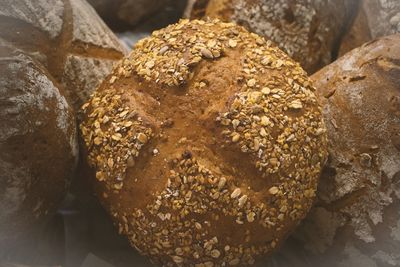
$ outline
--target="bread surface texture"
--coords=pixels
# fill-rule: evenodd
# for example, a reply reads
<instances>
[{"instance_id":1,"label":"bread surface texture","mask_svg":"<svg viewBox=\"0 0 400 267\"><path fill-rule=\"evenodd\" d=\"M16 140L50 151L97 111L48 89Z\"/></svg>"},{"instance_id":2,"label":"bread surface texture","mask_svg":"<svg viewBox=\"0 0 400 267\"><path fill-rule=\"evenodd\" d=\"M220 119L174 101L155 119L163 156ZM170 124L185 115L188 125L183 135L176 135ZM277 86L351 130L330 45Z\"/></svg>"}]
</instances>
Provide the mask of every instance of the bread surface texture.
<instances>
[{"instance_id":1,"label":"bread surface texture","mask_svg":"<svg viewBox=\"0 0 400 267\"><path fill-rule=\"evenodd\" d=\"M304 69L310 74L315 72L335 59L336 54L339 42L352 17L355 12L358 1L354 0L266 0L195 0L189 2L186 11L186 16L193 18L204 18L208 17L217 18L227 21L233 21L262 36L274 42L279 47L295 60L299 62Z\"/></svg>"},{"instance_id":2,"label":"bread surface texture","mask_svg":"<svg viewBox=\"0 0 400 267\"><path fill-rule=\"evenodd\" d=\"M305 215L312 205L322 164L326 157L326 130L312 84L303 69L269 41L234 24L217 21L183 20L176 24L155 32L151 36L140 41L129 55L118 64L112 73L83 107L85 118L80 127L86 145L88 161L96 173L95 188L102 202L114 219L121 233L125 234L140 252L150 257L155 264L167 266L243 266L253 264L256 259L275 250Z\"/></svg>"},{"instance_id":3,"label":"bread surface texture","mask_svg":"<svg viewBox=\"0 0 400 267\"><path fill-rule=\"evenodd\" d=\"M301 227L295 234L305 242L304 246L314 252L317 258L330 262L332 266L395 266L400 264L398 253L400 246L400 212L400 94L400 35L396 34L378 39L353 50L335 62L312 76L317 88L317 95L323 107L323 114L327 128L329 144L329 159L321 177L317 195L318 201Z\"/></svg>"},{"instance_id":4,"label":"bread surface texture","mask_svg":"<svg viewBox=\"0 0 400 267\"><path fill-rule=\"evenodd\" d=\"M114 62L122 58L126 52L115 36L99 17L91 6L84 0L69 0L65 1L59 0L52 1L42 0L33 1L27 0L16 1L10 0L5 0L0 11L0 22L3 26L0 36L1 39L12 47L22 50L28 55L42 64L64 89L66 95L76 111L88 99L90 95L111 70Z\"/></svg>"},{"instance_id":5,"label":"bread surface texture","mask_svg":"<svg viewBox=\"0 0 400 267\"><path fill-rule=\"evenodd\" d=\"M42 66L20 51L7 48L0 46L0 116L1 120L0 131L0 181L1 185L0 194L0 258L9 252L8 248L16 249L16 242L23 239L27 239L31 232L38 231L57 207L63 199L69 182L74 172L78 155L77 134L74 114L62 92L57 87L56 83Z\"/></svg>"},{"instance_id":6,"label":"bread surface texture","mask_svg":"<svg viewBox=\"0 0 400 267\"><path fill-rule=\"evenodd\" d=\"M75 171L78 156L76 112L101 81L111 70L113 62L123 57L124 51L118 40L97 15L93 8L85 0L53 0L18 1L6 0L1 2L0 17L0 62L1 66L0 87L0 181L2 185L0 191L0 258L10 260L16 257L34 265L34 259L38 259L39 255L34 255L37 248L35 240L43 234L44 226L54 215L65 196L68 186ZM30 243L27 248L20 243Z\"/></svg>"},{"instance_id":7,"label":"bread surface texture","mask_svg":"<svg viewBox=\"0 0 400 267\"><path fill-rule=\"evenodd\" d=\"M361 46L365 43L377 38L394 34L400 32L400 1L394 0L361 0L357 12L356 16L350 28L342 40L339 54L342 55L357 47Z\"/></svg>"}]
</instances>

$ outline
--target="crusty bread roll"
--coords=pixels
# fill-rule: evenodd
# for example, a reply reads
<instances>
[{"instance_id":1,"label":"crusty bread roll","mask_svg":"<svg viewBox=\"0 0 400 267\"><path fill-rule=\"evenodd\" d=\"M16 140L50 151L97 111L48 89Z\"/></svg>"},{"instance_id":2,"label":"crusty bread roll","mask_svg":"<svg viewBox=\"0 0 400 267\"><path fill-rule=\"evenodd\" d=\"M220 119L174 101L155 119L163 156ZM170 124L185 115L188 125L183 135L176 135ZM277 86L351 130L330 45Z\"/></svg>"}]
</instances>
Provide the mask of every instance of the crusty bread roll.
<instances>
[{"instance_id":1,"label":"crusty bread roll","mask_svg":"<svg viewBox=\"0 0 400 267\"><path fill-rule=\"evenodd\" d=\"M70 107L78 107L86 100L97 85L111 69L113 62L123 56L123 51L117 39L86 2L81 0L29 1L24 0L16 1L6 0L1 2L0 17L0 62L1 66L0 87L0 181L2 185L0 191L0 258L10 259L15 253L21 257L15 260L29 263L22 243L34 243L46 222L52 217L63 198L71 177L74 171L77 152L75 115ZM34 254L35 247L29 246L29 255Z\"/></svg>"},{"instance_id":2,"label":"crusty bread roll","mask_svg":"<svg viewBox=\"0 0 400 267\"><path fill-rule=\"evenodd\" d=\"M183 21L156 32L139 42L129 56L120 62L111 75L98 89L89 102L83 106L84 118L80 128L86 145L89 162L96 172L95 187L102 202L114 219L121 233L125 234L140 252L150 257L154 263L165 266L243 266L251 264L262 255L270 253L277 248L305 215L312 204L321 167L326 157L326 143L325 128L311 82L301 67L270 42L232 23L222 23L218 21Z\"/></svg>"},{"instance_id":3,"label":"crusty bread roll","mask_svg":"<svg viewBox=\"0 0 400 267\"><path fill-rule=\"evenodd\" d=\"M338 45L341 37L352 17L359 0L237 0L191 0L188 4L185 15L192 18L213 17L228 21L234 21L239 24L244 26L251 31L274 41L277 45L294 59L299 62L308 73L313 73L334 60L338 49Z\"/></svg>"},{"instance_id":4,"label":"crusty bread roll","mask_svg":"<svg viewBox=\"0 0 400 267\"><path fill-rule=\"evenodd\" d=\"M22 251L21 243L30 238L34 233L39 232L63 199L69 181L74 171L78 155L75 117L73 112L56 81L50 75L45 68L20 51L0 45L0 185L0 260L4 258L9 259L9 253L14 254L15 250Z\"/></svg>"},{"instance_id":5,"label":"crusty bread roll","mask_svg":"<svg viewBox=\"0 0 400 267\"><path fill-rule=\"evenodd\" d=\"M396 0L360 0L360 8L358 9L356 17L350 29L343 39L340 49L340 56L355 48L371 40L376 38L393 34L400 32L400 1Z\"/></svg>"},{"instance_id":6,"label":"crusty bread roll","mask_svg":"<svg viewBox=\"0 0 400 267\"><path fill-rule=\"evenodd\" d=\"M317 88L317 94L323 107L323 113L328 132L329 148L329 159L321 178L318 190L318 201L301 228L296 231L296 235L303 243L305 247L311 249L315 254L314 259L325 262L324 266L400 266L400 260L400 139L400 34L379 39L354 50L312 76Z\"/></svg>"},{"instance_id":7,"label":"crusty bread roll","mask_svg":"<svg viewBox=\"0 0 400 267\"><path fill-rule=\"evenodd\" d=\"M0 23L2 27L0 38L28 54L34 59L43 64L54 78L63 86L68 97L76 110L87 100L89 96L101 81L111 70L113 62L123 57L124 51L118 40L99 17L90 5L84 0L56 0L52 1L44 0L31 1L27 0L16 1L12 0L6 0L1 3L0 16Z\"/></svg>"}]
</instances>

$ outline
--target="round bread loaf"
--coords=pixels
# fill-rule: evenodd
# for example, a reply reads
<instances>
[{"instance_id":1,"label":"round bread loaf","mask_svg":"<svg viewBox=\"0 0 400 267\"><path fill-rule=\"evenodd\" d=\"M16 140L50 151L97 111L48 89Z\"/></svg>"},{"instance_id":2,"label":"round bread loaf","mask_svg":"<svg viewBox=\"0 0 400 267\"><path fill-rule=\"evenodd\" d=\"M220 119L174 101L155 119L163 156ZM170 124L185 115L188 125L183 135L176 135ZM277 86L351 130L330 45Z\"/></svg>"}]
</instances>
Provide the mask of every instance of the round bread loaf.
<instances>
[{"instance_id":1,"label":"round bread loaf","mask_svg":"<svg viewBox=\"0 0 400 267\"><path fill-rule=\"evenodd\" d=\"M277 0L195 0L189 2L188 6L185 12L187 16L192 18L211 17L219 18L226 21L233 21L260 35L273 41L290 56L301 64L304 69L309 73L313 73L322 67L330 63L335 57L338 50L338 44L343 33L352 16L358 1L350 0Z\"/></svg>"},{"instance_id":2,"label":"round bread loaf","mask_svg":"<svg viewBox=\"0 0 400 267\"><path fill-rule=\"evenodd\" d=\"M0 23L2 27L0 34L0 46L1 50L0 105L1 122L0 131L0 181L2 185L0 192L0 257L9 259L18 253L17 261L28 262L28 256L23 253L26 243L34 244L47 220L54 215L56 208L64 197L67 185L75 169L75 162L77 158L76 129L75 117L68 104L77 108L86 100L97 85L111 69L113 62L123 56L123 51L115 37L86 2L81 0L60 0L16 1L6 0L1 3L0 16ZM36 247L29 246L28 254L33 255Z\"/></svg>"},{"instance_id":3,"label":"round bread loaf","mask_svg":"<svg viewBox=\"0 0 400 267\"><path fill-rule=\"evenodd\" d=\"M2 27L0 38L26 53L46 67L50 74L65 88L65 92L72 105L76 110L83 104L105 76L111 71L113 62L123 57L125 52L118 40L99 17L90 5L84 0L56 0L52 1L44 0L31 1L27 0L16 1L12 0L4 0L0 12L0 23Z\"/></svg>"},{"instance_id":4,"label":"round bread loaf","mask_svg":"<svg viewBox=\"0 0 400 267\"><path fill-rule=\"evenodd\" d=\"M360 0L360 7L352 26L349 31L344 37L340 49L340 55L344 54L353 49L371 40L376 38L393 34L400 32L400 1L396 0Z\"/></svg>"},{"instance_id":5,"label":"round bread loaf","mask_svg":"<svg viewBox=\"0 0 400 267\"><path fill-rule=\"evenodd\" d=\"M400 266L400 145L400 34L379 39L354 50L312 76L317 88L317 94L323 107L323 113L328 132L329 148L329 160L322 174L318 191L318 202L300 228L296 232L296 236L304 242L304 246L316 253L315 257L325 266Z\"/></svg>"},{"instance_id":6,"label":"round bread loaf","mask_svg":"<svg viewBox=\"0 0 400 267\"><path fill-rule=\"evenodd\" d=\"M58 85L51 76L42 66L20 51L0 44L0 185L0 258L7 257L17 251L22 251L21 243L31 237L31 233L38 233L63 199L69 181L75 169L78 153L75 118L73 113Z\"/></svg>"},{"instance_id":7,"label":"round bread loaf","mask_svg":"<svg viewBox=\"0 0 400 267\"><path fill-rule=\"evenodd\" d=\"M176 24L155 32L151 36L140 41L130 55L120 62L111 75L97 90L89 102L83 106L85 117L80 127L86 145L89 162L96 172L95 187L102 202L114 219L121 233L125 234L140 252L150 257L154 263L165 266L243 266L251 264L261 255L268 254L278 247L308 211L312 204L322 164L326 155L326 143L325 128L312 84L301 67L270 42L232 23L222 23L218 21L183 20Z\"/></svg>"}]
</instances>

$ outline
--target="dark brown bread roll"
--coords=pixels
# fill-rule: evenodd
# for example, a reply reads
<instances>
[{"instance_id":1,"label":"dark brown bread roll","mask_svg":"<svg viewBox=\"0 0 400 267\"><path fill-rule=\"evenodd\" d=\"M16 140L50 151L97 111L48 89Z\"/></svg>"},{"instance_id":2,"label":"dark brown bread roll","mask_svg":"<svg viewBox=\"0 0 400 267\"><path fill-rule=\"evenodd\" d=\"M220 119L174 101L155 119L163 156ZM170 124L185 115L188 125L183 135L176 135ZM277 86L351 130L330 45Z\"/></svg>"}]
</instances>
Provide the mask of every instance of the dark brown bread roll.
<instances>
[{"instance_id":1,"label":"dark brown bread roll","mask_svg":"<svg viewBox=\"0 0 400 267\"><path fill-rule=\"evenodd\" d=\"M360 7L357 12L357 15L349 31L343 39L340 49L340 54L342 55L355 48L371 40L376 38L393 34L400 32L400 1L396 0L361 0Z\"/></svg>"},{"instance_id":2,"label":"dark brown bread roll","mask_svg":"<svg viewBox=\"0 0 400 267\"><path fill-rule=\"evenodd\" d=\"M358 2L358 0L249 0L191 0L188 4L185 14L191 18L212 17L219 18L226 21L233 21L260 35L273 41L290 56L301 64L304 69L309 73L313 73L334 60L338 49L338 45L341 37L352 17Z\"/></svg>"},{"instance_id":3,"label":"dark brown bread roll","mask_svg":"<svg viewBox=\"0 0 400 267\"><path fill-rule=\"evenodd\" d=\"M311 249L316 254L314 258L325 261L324 266L400 266L400 260L400 139L400 34L379 39L354 50L312 76L317 88L317 94L323 107L323 113L328 132L329 148L329 159L320 181L317 204L296 234L304 243L304 247Z\"/></svg>"},{"instance_id":4,"label":"dark brown bread roll","mask_svg":"<svg viewBox=\"0 0 400 267\"><path fill-rule=\"evenodd\" d=\"M22 52L12 48L0 46L0 184L0 259L7 256L10 250L22 250L18 242L30 238L31 233L40 231L50 216L54 214L57 207L63 199L69 181L74 171L78 155L75 117L73 112L57 83L43 67Z\"/></svg>"},{"instance_id":5,"label":"dark brown bread roll","mask_svg":"<svg viewBox=\"0 0 400 267\"><path fill-rule=\"evenodd\" d=\"M88 103L83 106L85 117L81 128L88 152L88 160L97 172L95 186L102 202L114 219L121 233L127 235L134 247L161 266L242 266L253 264L256 259L275 250L305 215L312 204L322 163L325 159L325 129L312 85L301 67L270 42L231 23L181 20L181 22L156 32L150 37L140 41L130 55L119 63L113 73L99 88Z\"/></svg>"},{"instance_id":6,"label":"dark brown bread roll","mask_svg":"<svg viewBox=\"0 0 400 267\"><path fill-rule=\"evenodd\" d=\"M0 87L0 180L1 184L0 195L0 258L20 253L22 258L26 262L21 243L33 242L64 197L67 186L74 171L77 158L76 127L75 116L70 107L80 107L97 85L111 69L113 62L123 56L123 51L117 39L85 1L77 0L60 0L16 1L6 0L1 2L0 17L0 62L1 66Z\"/></svg>"},{"instance_id":7,"label":"dark brown bread roll","mask_svg":"<svg viewBox=\"0 0 400 267\"><path fill-rule=\"evenodd\" d=\"M6 0L1 3L0 16L0 23L2 27L0 38L8 42L15 47L20 49L45 66L49 72L63 87L75 109L77 109L87 100L89 96L101 81L111 70L114 61L123 57L125 51L121 46L118 40L99 17L90 5L84 0L70 0L66 1L58 0L53 1L45 0L32 1L26 0L15 1L11 0Z\"/></svg>"}]
</instances>

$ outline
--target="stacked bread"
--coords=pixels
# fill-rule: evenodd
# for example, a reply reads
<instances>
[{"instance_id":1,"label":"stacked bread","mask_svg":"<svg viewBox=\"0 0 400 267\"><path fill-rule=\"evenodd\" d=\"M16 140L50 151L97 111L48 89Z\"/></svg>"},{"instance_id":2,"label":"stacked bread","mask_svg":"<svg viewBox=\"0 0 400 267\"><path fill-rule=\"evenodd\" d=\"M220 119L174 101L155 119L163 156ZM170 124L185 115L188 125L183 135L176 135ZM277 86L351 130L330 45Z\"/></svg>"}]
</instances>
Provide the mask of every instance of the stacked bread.
<instances>
[{"instance_id":1,"label":"stacked bread","mask_svg":"<svg viewBox=\"0 0 400 267\"><path fill-rule=\"evenodd\" d=\"M2 186L0 193L0 256L9 258L23 250L21 242L31 238L31 233L39 233L64 198L70 180L74 173L78 156L78 149L75 112L111 69L114 61L125 54L118 41L93 10L85 1L78 0L58 1L3 1L0 13L0 23L2 27L0 34L0 93L0 113L1 117L0 134L0 179Z\"/></svg>"},{"instance_id":2,"label":"stacked bread","mask_svg":"<svg viewBox=\"0 0 400 267\"><path fill-rule=\"evenodd\" d=\"M274 69L289 78L289 86L295 91L296 85L290 83L293 75L281 67L288 64L283 53L275 57L263 50L262 46L275 47L272 43L254 35L255 42L247 42L243 29L215 21L183 21L164 30L154 32L152 36L138 43L130 56L123 60L84 107L85 118L81 128L86 145L88 160L96 173L95 188L103 204L114 219L119 231L128 236L132 245L158 265L173 266L245 266L274 251L294 228L277 225L274 216L263 217L263 211L254 213L254 203L271 203L269 199L281 186L272 186L263 182L274 180L274 174L258 159L253 170L247 165L253 152L260 160L270 144L252 138L252 127L256 127L258 119L267 133L277 138L268 141L288 145L306 139L295 135L303 130L296 127L296 131L283 138L266 125L278 115L257 107L260 102L261 108L272 99L289 98L293 91L285 91L288 95L279 95L280 89L287 86L274 81ZM399 98L397 64L398 51L397 47L398 36L392 36L364 46L323 69L313 76L317 89L316 94L323 107L323 116L327 126L329 157L318 188L316 205L290 240L305 248L301 264L308 262L314 265L342 266L392 264L398 261L397 221L399 160L398 139L399 125L398 108ZM217 11L218 16L233 15L226 1L209 1L206 12ZM269 231L260 231L254 228L254 223L262 224L272 222L273 232L277 233L271 242ZM281 149L275 143L268 164L281 164L284 159L274 154ZM303 103L293 100L281 112L304 108ZM309 189L294 186L284 192L289 195L298 190L306 197ZM294 210L281 203L276 209ZM275 83L275 89L264 85L268 81ZM254 56L245 48L256 48ZM270 242L265 249L256 244ZM253 98L253 93L258 91L261 98ZM290 150L294 160L297 150ZM241 13L251 10L242 6ZM249 103L256 106L241 109ZM236 201L239 208L232 211ZM228 127L220 130L218 124ZM256 122L245 118L256 118ZM290 250L297 246L286 246ZM317 162L323 163L321 156Z\"/></svg>"},{"instance_id":3,"label":"stacked bread","mask_svg":"<svg viewBox=\"0 0 400 267\"><path fill-rule=\"evenodd\" d=\"M396 0L316 0L270 1L256 0L190 0L186 16L205 20L184 20L157 31L139 42L128 56L113 34L84 0L28 1L6 1L0 11L0 22L4 25L0 34L0 116L0 182L0 258L30 264L34 263L18 254L24 250L25 241L30 240L42 230L61 202L75 173L78 154L76 113L83 112L79 126L82 139L81 154L91 167L85 173L100 201L113 220L119 233L125 235L133 247L158 266L193 266L200 267L264 265L283 266L400 266L400 121L400 34L400 6ZM117 1L113 5L106 1L91 2L101 11L101 5L127 25L134 25L170 2ZM132 16L126 7L134 7L136 13ZM315 74L309 78L306 72Z\"/></svg>"},{"instance_id":4,"label":"stacked bread","mask_svg":"<svg viewBox=\"0 0 400 267\"><path fill-rule=\"evenodd\" d=\"M323 107L323 113L327 128L329 144L329 159L322 174L318 191L318 201L301 227L294 234L312 254L311 258L317 264L324 262L324 266L395 266L400 264L398 252L400 248L400 182L400 89L399 85L400 75L399 61L400 57L400 34L379 39L354 50L342 57L334 63L324 68L312 76L317 88L317 95Z\"/></svg>"}]
</instances>

